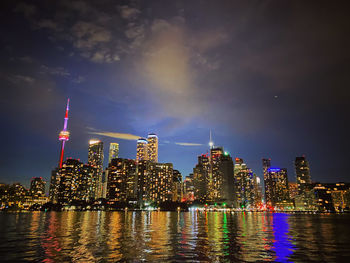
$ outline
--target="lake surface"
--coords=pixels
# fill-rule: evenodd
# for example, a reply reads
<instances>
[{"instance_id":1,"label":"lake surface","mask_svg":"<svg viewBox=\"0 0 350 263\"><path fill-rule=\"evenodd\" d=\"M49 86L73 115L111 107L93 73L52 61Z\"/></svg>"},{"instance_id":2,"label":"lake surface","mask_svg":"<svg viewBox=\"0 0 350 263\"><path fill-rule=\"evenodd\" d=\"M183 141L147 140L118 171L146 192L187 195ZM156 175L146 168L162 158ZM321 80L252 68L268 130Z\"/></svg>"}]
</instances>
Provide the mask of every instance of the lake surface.
<instances>
[{"instance_id":1,"label":"lake surface","mask_svg":"<svg viewBox=\"0 0 350 263\"><path fill-rule=\"evenodd\" d=\"M46 262L114 262L118 261L139 262L245 262L268 261L291 262L350 262L350 214L300 214L233 212L159 212L155 211L143 212L105 212L101 211L91 212L68 212L0 213L0 262L12 261L17 262L23 261Z\"/></svg>"}]
</instances>

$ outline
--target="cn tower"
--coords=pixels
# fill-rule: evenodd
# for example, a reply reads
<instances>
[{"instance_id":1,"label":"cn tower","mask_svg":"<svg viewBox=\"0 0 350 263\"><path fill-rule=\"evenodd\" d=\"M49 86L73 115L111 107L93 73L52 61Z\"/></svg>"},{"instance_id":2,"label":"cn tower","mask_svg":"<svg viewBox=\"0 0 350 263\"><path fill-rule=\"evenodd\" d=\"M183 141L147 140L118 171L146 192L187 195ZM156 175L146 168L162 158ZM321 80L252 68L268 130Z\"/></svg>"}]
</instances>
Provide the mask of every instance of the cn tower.
<instances>
[{"instance_id":1,"label":"cn tower","mask_svg":"<svg viewBox=\"0 0 350 263\"><path fill-rule=\"evenodd\" d=\"M67 131L68 118L69 106L69 99L68 97L67 103L65 116L64 121L64 125L63 129L59 134L59 139L61 142L61 149L59 163L59 168L62 168L62 164L64 157L64 152L65 142L69 140L69 135L70 135L69 131Z\"/></svg>"}]
</instances>

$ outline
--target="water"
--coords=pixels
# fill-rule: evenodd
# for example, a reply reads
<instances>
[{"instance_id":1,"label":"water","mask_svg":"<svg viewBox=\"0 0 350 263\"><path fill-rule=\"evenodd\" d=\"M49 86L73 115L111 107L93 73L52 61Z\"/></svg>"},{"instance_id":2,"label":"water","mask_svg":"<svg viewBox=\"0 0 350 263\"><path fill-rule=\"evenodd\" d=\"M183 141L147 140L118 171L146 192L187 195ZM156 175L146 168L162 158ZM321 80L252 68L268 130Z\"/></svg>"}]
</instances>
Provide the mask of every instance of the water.
<instances>
[{"instance_id":1,"label":"water","mask_svg":"<svg viewBox=\"0 0 350 263\"><path fill-rule=\"evenodd\" d=\"M0 213L0 261L69 262L114 262L118 261L141 262L242 262L270 261L289 262L350 262L350 214L303 214L215 212L105 212L101 211L93 212L71 212L62 212Z\"/></svg>"}]
</instances>

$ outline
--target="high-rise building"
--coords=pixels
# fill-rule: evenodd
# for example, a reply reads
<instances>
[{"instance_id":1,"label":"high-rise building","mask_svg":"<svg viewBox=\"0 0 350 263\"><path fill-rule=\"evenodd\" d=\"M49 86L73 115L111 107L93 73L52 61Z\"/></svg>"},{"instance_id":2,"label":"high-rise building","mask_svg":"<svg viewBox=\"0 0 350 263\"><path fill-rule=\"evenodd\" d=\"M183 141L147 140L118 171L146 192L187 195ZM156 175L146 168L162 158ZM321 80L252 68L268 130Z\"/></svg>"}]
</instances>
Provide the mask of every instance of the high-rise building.
<instances>
[{"instance_id":1,"label":"high-rise building","mask_svg":"<svg viewBox=\"0 0 350 263\"><path fill-rule=\"evenodd\" d=\"M194 201L194 187L193 180L194 182L194 177L193 173L192 173L187 176L186 176L184 181L183 184L184 199L187 201Z\"/></svg>"},{"instance_id":2,"label":"high-rise building","mask_svg":"<svg viewBox=\"0 0 350 263\"><path fill-rule=\"evenodd\" d=\"M194 199L201 202L205 202L209 200L210 200L211 173L210 158L208 155L204 154L199 156L198 157L198 162L193 170L193 181L194 195Z\"/></svg>"},{"instance_id":3,"label":"high-rise building","mask_svg":"<svg viewBox=\"0 0 350 263\"><path fill-rule=\"evenodd\" d=\"M267 206L272 207L276 207L283 208L293 206L291 203L288 184L287 170L283 168L279 168L275 167L273 168L271 167L267 169L265 184L265 198Z\"/></svg>"},{"instance_id":4,"label":"high-rise building","mask_svg":"<svg viewBox=\"0 0 350 263\"><path fill-rule=\"evenodd\" d=\"M139 138L137 141L137 146L136 161L137 163L143 160L148 160L148 141L144 138Z\"/></svg>"},{"instance_id":5,"label":"high-rise building","mask_svg":"<svg viewBox=\"0 0 350 263\"><path fill-rule=\"evenodd\" d=\"M173 201L177 201L179 202L181 201L183 196L183 193L182 188L183 190L182 183L182 177L181 173L177 170L174 169L173 172L173 187L172 191L173 195Z\"/></svg>"},{"instance_id":6,"label":"high-rise building","mask_svg":"<svg viewBox=\"0 0 350 263\"><path fill-rule=\"evenodd\" d=\"M60 168L58 167L51 171L51 177L49 191L49 200L54 203L57 203L58 201L58 194L60 182L60 174L59 172Z\"/></svg>"},{"instance_id":7,"label":"high-rise building","mask_svg":"<svg viewBox=\"0 0 350 263\"><path fill-rule=\"evenodd\" d=\"M243 208L247 208L255 206L256 191L257 191L254 179L254 175L251 169L247 167L247 166L243 161L243 159L239 158L235 158L234 175L236 201L238 207Z\"/></svg>"},{"instance_id":8,"label":"high-rise building","mask_svg":"<svg viewBox=\"0 0 350 263\"><path fill-rule=\"evenodd\" d=\"M88 158L88 164L95 168L96 169L94 178L96 183L93 190L95 199L101 198L102 196L103 182L103 162L104 158L103 149L103 143L102 141L94 139L89 141Z\"/></svg>"},{"instance_id":9,"label":"high-rise building","mask_svg":"<svg viewBox=\"0 0 350 263\"><path fill-rule=\"evenodd\" d=\"M147 160L143 160L138 163L138 172L137 170L138 178L138 196L140 205L153 202L154 203L159 203L173 200L173 165L170 163L154 163Z\"/></svg>"},{"instance_id":10,"label":"high-rise building","mask_svg":"<svg viewBox=\"0 0 350 263\"><path fill-rule=\"evenodd\" d=\"M224 152L222 147L214 147L210 149L211 155L210 154L211 159L211 190L212 194L211 199L215 202L221 202L231 206L234 204L234 176L233 161L229 154Z\"/></svg>"},{"instance_id":11,"label":"high-rise building","mask_svg":"<svg viewBox=\"0 0 350 263\"><path fill-rule=\"evenodd\" d=\"M310 173L309 164L305 157L303 156L301 157L296 157L294 164L295 168L296 180L298 188L298 194L302 194L305 192L305 188L306 188L308 184L311 184L311 180Z\"/></svg>"},{"instance_id":12,"label":"high-rise building","mask_svg":"<svg viewBox=\"0 0 350 263\"><path fill-rule=\"evenodd\" d=\"M72 159L70 158L68 159L62 163L62 168L60 168L58 172L60 176L60 178L58 190L58 198L57 196L58 203L66 205L70 204L72 201L77 199L77 188L78 190L77 180L82 169L83 165L83 163L76 159Z\"/></svg>"},{"instance_id":13,"label":"high-rise building","mask_svg":"<svg viewBox=\"0 0 350 263\"><path fill-rule=\"evenodd\" d=\"M109 150L109 159L108 164L110 163L112 159L118 158L119 154L119 144L117 143L110 143Z\"/></svg>"},{"instance_id":14,"label":"high-rise building","mask_svg":"<svg viewBox=\"0 0 350 263\"><path fill-rule=\"evenodd\" d=\"M148 143L147 147L148 155L148 160L150 160L152 162L157 163L158 161L158 138L156 134L152 133L149 134L147 139Z\"/></svg>"},{"instance_id":15,"label":"high-rise building","mask_svg":"<svg viewBox=\"0 0 350 263\"><path fill-rule=\"evenodd\" d=\"M30 190L30 195L33 197L38 198L36 197L41 197L45 196L45 182L42 177L33 177L31 181Z\"/></svg>"},{"instance_id":16,"label":"high-rise building","mask_svg":"<svg viewBox=\"0 0 350 263\"><path fill-rule=\"evenodd\" d=\"M137 184L136 163L134 160L119 158L115 158L111 160L107 169L108 173L107 186L107 198L109 203L111 204L119 202L124 202L132 200L136 200L137 196Z\"/></svg>"},{"instance_id":17,"label":"high-rise building","mask_svg":"<svg viewBox=\"0 0 350 263\"><path fill-rule=\"evenodd\" d=\"M95 177L96 173L96 168L88 164L83 164L80 160L76 159L69 158L62 163L62 167L52 171L52 178L59 178L55 182L56 187L50 188L50 201L57 202L61 204L68 205L75 201L89 201L95 199L96 179ZM56 179L52 179L53 182Z\"/></svg>"}]
</instances>

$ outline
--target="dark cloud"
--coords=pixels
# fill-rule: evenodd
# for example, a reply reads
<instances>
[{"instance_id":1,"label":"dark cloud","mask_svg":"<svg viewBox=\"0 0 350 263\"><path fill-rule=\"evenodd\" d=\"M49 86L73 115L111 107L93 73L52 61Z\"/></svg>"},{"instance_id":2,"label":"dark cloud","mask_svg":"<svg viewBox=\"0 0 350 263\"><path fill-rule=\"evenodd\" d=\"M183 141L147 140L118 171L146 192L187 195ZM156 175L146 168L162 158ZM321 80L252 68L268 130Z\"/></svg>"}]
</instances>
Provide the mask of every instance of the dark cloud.
<instances>
[{"instance_id":1,"label":"dark cloud","mask_svg":"<svg viewBox=\"0 0 350 263\"><path fill-rule=\"evenodd\" d=\"M152 131L159 132L165 141L196 142L204 147L185 147L192 155L181 152L187 160L182 161L175 151L163 152L164 160L177 162L188 173L195 161L195 156L205 150L209 128L214 128L218 142L234 150L230 151L247 157L247 163L254 163L254 170L260 169L260 155L271 155L291 168L291 159L295 155L306 152L312 160L317 173L316 178L325 179L328 175L324 156L334 156L331 160L338 164L336 174L346 174L342 162L348 154L341 145L345 141L348 127L346 119L349 96L349 33L347 6L345 2L318 1L317 5L301 1L119 1L102 1L14 2L8 4L1 28L4 32L2 46L1 80L6 88L5 101L17 114L27 107L34 107L36 112L53 112L58 103L64 103L66 97L72 97L72 112L78 117L72 124L76 133L88 125L102 131L118 131L122 134L142 134ZM88 134L71 141L71 147L80 152L79 145L88 139ZM126 155L134 156L134 146L125 144ZM38 103L40 97L45 105Z\"/></svg>"}]
</instances>

